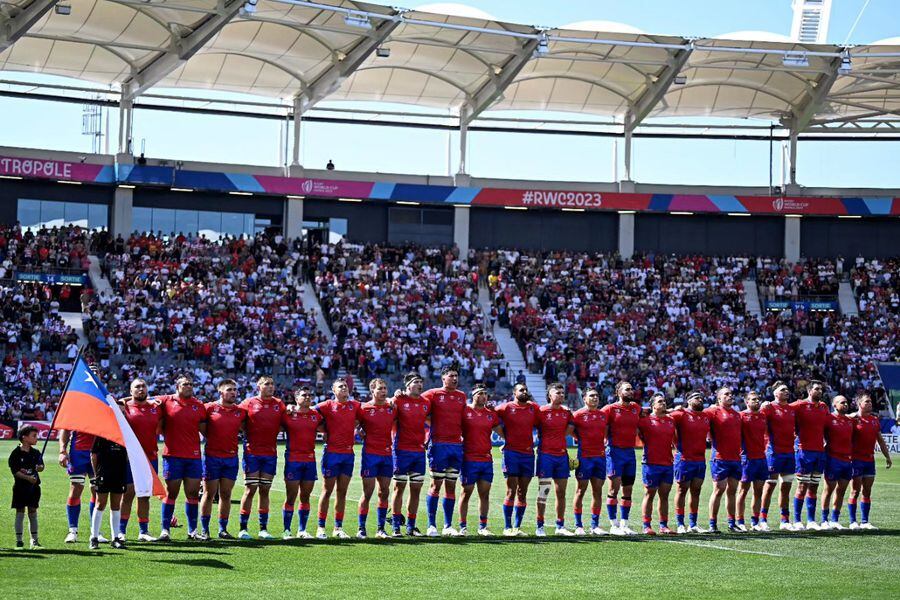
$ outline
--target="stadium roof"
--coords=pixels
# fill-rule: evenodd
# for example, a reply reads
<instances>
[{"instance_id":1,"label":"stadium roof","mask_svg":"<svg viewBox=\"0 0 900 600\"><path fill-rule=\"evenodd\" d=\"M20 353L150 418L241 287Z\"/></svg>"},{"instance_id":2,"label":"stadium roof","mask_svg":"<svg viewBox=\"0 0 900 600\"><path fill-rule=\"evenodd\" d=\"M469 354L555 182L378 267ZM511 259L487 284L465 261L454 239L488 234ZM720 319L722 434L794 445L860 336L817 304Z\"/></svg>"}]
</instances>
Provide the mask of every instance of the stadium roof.
<instances>
[{"instance_id":1,"label":"stadium roof","mask_svg":"<svg viewBox=\"0 0 900 600\"><path fill-rule=\"evenodd\" d=\"M647 34L626 26L613 31L591 31L590 27L546 29L497 21L479 11L467 16L441 15L344 0L321 0L317 3L291 0L25 0L0 0L0 70L37 72L74 78L119 88L126 98L133 98L153 87L206 89L296 100L302 111L324 100L405 103L451 110L467 123L487 109L561 111L619 118L631 130L648 117L691 116L770 119L790 123L797 132L814 123L900 115L900 40L885 40L890 44L849 47L752 40L698 39Z\"/></svg>"}]
</instances>

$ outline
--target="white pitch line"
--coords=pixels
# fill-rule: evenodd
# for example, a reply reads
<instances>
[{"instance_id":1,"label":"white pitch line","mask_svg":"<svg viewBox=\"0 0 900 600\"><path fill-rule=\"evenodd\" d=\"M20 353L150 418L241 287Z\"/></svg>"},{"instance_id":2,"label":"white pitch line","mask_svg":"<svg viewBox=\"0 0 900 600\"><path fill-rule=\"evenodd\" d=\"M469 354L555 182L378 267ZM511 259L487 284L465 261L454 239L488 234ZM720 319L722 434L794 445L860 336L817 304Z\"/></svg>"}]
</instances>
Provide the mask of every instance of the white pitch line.
<instances>
[{"instance_id":1,"label":"white pitch line","mask_svg":"<svg viewBox=\"0 0 900 600\"><path fill-rule=\"evenodd\" d=\"M759 551L755 551L739 549L700 542L694 542L670 540L660 540L666 543L672 543L688 545L704 548L706 548L750 554L778 557L784 557L785 555L774 553Z\"/></svg>"}]
</instances>

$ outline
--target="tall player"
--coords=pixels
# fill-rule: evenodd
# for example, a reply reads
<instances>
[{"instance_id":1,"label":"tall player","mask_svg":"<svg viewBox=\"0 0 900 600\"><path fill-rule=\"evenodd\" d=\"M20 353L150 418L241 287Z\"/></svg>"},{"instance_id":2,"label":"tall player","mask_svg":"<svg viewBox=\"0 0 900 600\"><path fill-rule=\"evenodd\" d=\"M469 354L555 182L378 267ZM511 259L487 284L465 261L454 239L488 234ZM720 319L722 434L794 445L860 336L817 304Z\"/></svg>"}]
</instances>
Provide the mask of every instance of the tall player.
<instances>
[{"instance_id":1,"label":"tall player","mask_svg":"<svg viewBox=\"0 0 900 600\"><path fill-rule=\"evenodd\" d=\"M874 446L876 441L886 461L886 468L891 468L892 461L888 447L880 431L880 420L873 414L874 406L871 396L864 392L855 397L859 411L855 421L853 441L852 470L853 478L851 496L849 501L850 529L878 529L869 521L871 505L871 494L875 478ZM861 522L857 524L856 513L858 503L861 511Z\"/></svg>"},{"instance_id":2,"label":"tall player","mask_svg":"<svg viewBox=\"0 0 900 600\"><path fill-rule=\"evenodd\" d=\"M331 385L334 398L317 405L316 409L323 417L326 442L324 448L321 467L324 484L318 507L318 526L316 535L317 539L327 539L325 528L331 495L336 490L333 537L343 539L350 537L343 531L343 522L346 503L346 495L352 475L355 460L354 451L356 415L360 405L358 401L350 399L348 386L344 380L338 379Z\"/></svg>"},{"instance_id":3,"label":"tall player","mask_svg":"<svg viewBox=\"0 0 900 600\"><path fill-rule=\"evenodd\" d=\"M472 401L463 414L463 443L464 457L461 477L462 491L459 509L460 513L460 535L467 535L467 519L469 502L477 485L479 500L479 517L478 536L493 536L492 532L487 528L489 508L489 496L493 479L492 432L502 435L499 418L493 410L487 407L488 391L483 385L476 385L472 392Z\"/></svg>"},{"instance_id":4,"label":"tall player","mask_svg":"<svg viewBox=\"0 0 900 600\"><path fill-rule=\"evenodd\" d=\"M442 486L444 490L443 504L444 524L442 535L447 536L460 535L453 527L453 519L456 481L459 476L463 460L462 418L467 399L465 394L458 389L458 366L448 365L441 370L442 387L428 390L421 395L431 405L431 424L428 454L432 480L426 500L429 523L426 535L433 537L437 536L436 519L438 502Z\"/></svg>"},{"instance_id":5,"label":"tall player","mask_svg":"<svg viewBox=\"0 0 900 600\"><path fill-rule=\"evenodd\" d=\"M361 475L364 484L358 507L358 521L359 525L357 537L363 539L367 538L366 523L371 499L377 483L378 493L377 524L376 538L383 539L389 537L385 529L392 471L391 440L396 411L394 406L387 401L387 383L382 379L373 379L368 386L373 400L359 406L357 420L364 436Z\"/></svg>"},{"instance_id":6,"label":"tall player","mask_svg":"<svg viewBox=\"0 0 900 600\"><path fill-rule=\"evenodd\" d=\"M555 491L557 516L555 534L559 536L573 536L573 532L565 527L566 497L567 485L570 472L566 441L567 434L571 433L572 420L571 411L563 405L565 397L563 384L553 383L547 387L548 404L539 408L537 424L538 436L538 463L537 470L539 481L537 504L537 515L536 536L541 537L545 536L544 521L547 501L552 483Z\"/></svg>"},{"instance_id":7,"label":"tall player","mask_svg":"<svg viewBox=\"0 0 900 600\"><path fill-rule=\"evenodd\" d=\"M167 494L162 506L161 531L158 541L170 541L169 529L174 513L175 504L183 483L185 494L185 511L188 522L188 538L197 539L198 509L202 465L200 449L200 435L206 435L206 412L204 404L194 396L192 379L185 374L175 379L176 394L163 396L159 398L164 420L163 433L164 440L163 459L163 475L166 482Z\"/></svg>"},{"instance_id":8,"label":"tall player","mask_svg":"<svg viewBox=\"0 0 900 600\"><path fill-rule=\"evenodd\" d=\"M507 487L503 509L505 522L503 536L524 536L521 525L527 506L527 490L531 480L534 476L535 463L534 450L534 429L538 422L539 407L533 402L525 384L516 384L513 390L514 400L504 403L495 410L502 424L504 440L502 465ZM515 519L513 522L513 512L515 508Z\"/></svg>"},{"instance_id":9,"label":"tall player","mask_svg":"<svg viewBox=\"0 0 900 600\"><path fill-rule=\"evenodd\" d=\"M852 477L852 462L854 420L848 416L850 405L846 397L839 395L833 398L832 403L833 411L825 427L826 445L825 488L822 500L822 518L821 529L844 529L839 521L841 508L847 488ZM829 508L831 518L829 522Z\"/></svg>"},{"instance_id":10,"label":"tall player","mask_svg":"<svg viewBox=\"0 0 900 600\"><path fill-rule=\"evenodd\" d=\"M738 518L736 527L742 532L748 531L745 521L746 498L752 486L753 491L752 504L751 529L759 532L760 514L763 488L768 476L768 467L765 454L766 446L767 419L761 411L761 401L758 392L752 391L745 396L746 410L740 413L742 424L741 475L740 488L737 501Z\"/></svg>"},{"instance_id":11,"label":"tall player","mask_svg":"<svg viewBox=\"0 0 900 600\"><path fill-rule=\"evenodd\" d=\"M406 529L408 535L416 537L423 535L416 526L417 514L421 490L424 484L426 427L429 423L430 403L422 397L423 380L416 372L410 372L404 378L405 392L395 395L391 402L396 410L396 420L393 436L393 469L394 487L392 499L392 528L394 537L401 537L403 497L405 489L409 484L410 492L407 504Z\"/></svg>"},{"instance_id":12,"label":"tall player","mask_svg":"<svg viewBox=\"0 0 900 600\"><path fill-rule=\"evenodd\" d=\"M573 414L574 435L578 446L577 456L578 464L575 473L577 487L574 497L573 508L576 528L575 535L585 535L582 518L583 500L589 484L592 492L591 515L591 525L590 532L595 535L606 535L606 531L600 528L599 521L603 504L603 484L606 477L606 437L608 425L607 415L599 409L599 392L593 388L588 388L583 395L585 406Z\"/></svg>"},{"instance_id":13,"label":"tall player","mask_svg":"<svg viewBox=\"0 0 900 600\"><path fill-rule=\"evenodd\" d=\"M793 527L796 532L805 529L800 516L805 498L807 516L807 529L819 531L820 527L816 520L816 494L825 467L824 438L825 425L830 418L830 412L827 405L823 400L824 392L824 383L812 379L807 386L807 398L791 403L795 413L798 444L796 454L796 464L798 487L794 500L794 522Z\"/></svg>"},{"instance_id":14,"label":"tall player","mask_svg":"<svg viewBox=\"0 0 900 600\"><path fill-rule=\"evenodd\" d=\"M297 538L308 539L312 537L307 531L308 520L310 512L310 497L317 478L315 459L315 448L317 433L324 429L322 415L312 408L313 391L308 387L301 387L295 394L296 405L287 407L283 420L283 426L286 432L285 463L284 475L286 491L286 497L283 511L284 539L290 539L295 504L299 495L299 520Z\"/></svg>"},{"instance_id":15,"label":"tall player","mask_svg":"<svg viewBox=\"0 0 900 600\"><path fill-rule=\"evenodd\" d=\"M639 418L638 431L644 446L642 462L642 478L645 488L645 493L642 503L643 533L647 535L657 535L652 526L652 518L653 498L657 497L657 506L660 526L659 533L665 535L675 534L668 526L668 518L669 496L674 479L673 464L673 451L677 437L675 421L667 413L667 403L664 395L656 393L651 399L652 414Z\"/></svg>"},{"instance_id":16,"label":"tall player","mask_svg":"<svg viewBox=\"0 0 900 600\"><path fill-rule=\"evenodd\" d=\"M677 533L704 533L698 524L700 497L706 471L706 450L710 429L710 417L703 412L704 400L702 393L695 391L688 394L686 401L687 407L681 410L677 409L671 412L677 431L677 450L675 458L674 475L677 485L675 502L676 506ZM688 525L685 525L685 508L688 492L690 492L690 504Z\"/></svg>"},{"instance_id":17,"label":"tall player","mask_svg":"<svg viewBox=\"0 0 900 600\"><path fill-rule=\"evenodd\" d=\"M621 381L616 385L615 392L617 401L602 408L609 421L609 435L607 441L607 474L609 481L607 500L607 509L610 522L610 533L614 535L635 535L636 532L631 529L628 524L632 501L631 496L636 474L635 444L641 407L635 400L635 391L628 381ZM620 520L616 520L616 508L618 504L618 493L622 491Z\"/></svg>"},{"instance_id":18,"label":"tall player","mask_svg":"<svg viewBox=\"0 0 900 600\"><path fill-rule=\"evenodd\" d=\"M158 471L158 436L162 431L162 412L158 404L148 401L148 388L145 380L138 378L133 380L130 386L131 397L122 405L123 413L132 429L155 472ZM125 539L135 493L132 474L130 468L126 470L126 489L121 503L120 536ZM137 508L139 528L139 541L152 542L156 539L149 534L149 521L150 497L137 498Z\"/></svg>"},{"instance_id":19,"label":"tall player","mask_svg":"<svg viewBox=\"0 0 900 600\"><path fill-rule=\"evenodd\" d=\"M787 385L781 381L777 381L771 386L774 402L766 404L761 410L767 419L768 441L766 454L768 470L768 477L763 493L761 512L760 531L769 531L768 520L768 512L772 496L777 485L780 485L779 500L781 518L780 531L794 531L790 522L789 511L792 484L795 477L796 463L794 451L796 424L794 409L790 404L790 393Z\"/></svg>"},{"instance_id":20,"label":"tall player","mask_svg":"<svg viewBox=\"0 0 900 600\"><path fill-rule=\"evenodd\" d=\"M247 528L255 494L259 491L258 514L259 529L258 538L263 539L272 539L267 530L270 503L269 492L276 472L277 462L277 438L280 431L285 408L284 402L274 396L274 380L268 376L261 376L257 382L258 395L247 399L240 404L247 414L243 460L245 479L245 488L241 501L239 539L251 539Z\"/></svg>"},{"instance_id":21,"label":"tall player","mask_svg":"<svg viewBox=\"0 0 900 600\"><path fill-rule=\"evenodd\" d=\"M244 429L247 417L245 409L237 404L237 383L231 379L224 379L218 385L219 400L205 405L207 417L203 466L204 486L200 509L201 517L201 539L209 539L213 499L218 495L219 500L218 523L218 538L223 539L234 539L227 529L230 516L232 493L238 473L238 454L239 434Z\"/></svg>"},{"instance_id":22,"label":"tall player","mask_svg":"<svg viewBox=\"0 0 900 600\"><path fill-rule=\"evenodd\" d=\"M83 433L60 430L59 435L59 465L67 470L70 482L69 492L66 503L69 530L64 543L72 543L77 542L78 531L81 508L81 498L86 481L94 476L90 456L94 441L94 436ZM89 523L94 509L96 498L95 490L91 487L90 494ZM100 535L99 539L102 544L109 541Z\"/></svg>"},{"instance_id":23,"label":"tall player","mask_svg":"<svg viewBox=\"0 0 900 600\"><path fill-rule=\"evenodd\" d=\"M728 531L733 532L740 532L736 524L736 493L741 474L742 419L740 415L733 407L733 391L727 387L722 387L716 392L717 405L704 410L710 418L710 433L712 444L711 472L715 487L709 502L710 526L710 533L720 533L716 523L723 494L726 498L726 505L728 517Z\"/></svg>"}]
</instances>

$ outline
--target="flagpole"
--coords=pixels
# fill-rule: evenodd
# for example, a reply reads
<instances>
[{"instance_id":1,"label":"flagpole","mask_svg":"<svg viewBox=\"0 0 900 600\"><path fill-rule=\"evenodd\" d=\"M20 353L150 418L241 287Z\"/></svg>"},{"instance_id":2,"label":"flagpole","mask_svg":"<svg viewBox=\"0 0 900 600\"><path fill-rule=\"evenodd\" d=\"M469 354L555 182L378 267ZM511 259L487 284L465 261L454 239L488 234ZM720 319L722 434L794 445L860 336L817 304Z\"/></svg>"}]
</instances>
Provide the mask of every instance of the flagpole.
<instances>
[{"instance_id":1,"label":"flagpole","mask_svg":"<svg viewBox=\"0 0 900 600\"><path fill-rule=\"evenodd\" d=\"M82 356L84 350L84 346L78 346L78 352L61 394L59 403L54 413L54 416L49 429L41 451L42 459L44 454L58 416L61 405L72 379L78 363Z\"/></svg>"}]
</instances>

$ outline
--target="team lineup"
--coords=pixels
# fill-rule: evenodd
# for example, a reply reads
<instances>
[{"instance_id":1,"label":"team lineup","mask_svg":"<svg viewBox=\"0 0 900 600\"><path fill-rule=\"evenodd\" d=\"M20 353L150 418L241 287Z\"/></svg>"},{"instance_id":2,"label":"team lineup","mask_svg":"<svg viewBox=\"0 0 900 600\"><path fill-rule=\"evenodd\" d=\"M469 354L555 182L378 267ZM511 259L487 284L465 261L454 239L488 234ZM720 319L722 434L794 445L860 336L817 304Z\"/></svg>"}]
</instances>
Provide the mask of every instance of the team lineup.
<instances>
[{"instance_id":1,"label":"team lineup","mask_svg":"<svg viewBox=\"0 0 900 600\"><path fill-rule=\"evenodd\" d=\"M537 476L536 536L546 536L545 517L551 494L555 499L555 535L636 535L629 522L632 491L638 475L635 446L643 445L641 480L644 486L640 531L647 535L705 533L699 524L700 496L707 469L707 442L711 442L710 474L714 486L708 508L708 533L718 533L722 501L729 532L769 531L768 510L777 491L781 531L843 529L841 514L846 496L850 529L874 529L870 516L876 444L892 466L870 395L863 393L854 398L855 412L846 396L835 396L828 407L822 382L810 381L805 398L792 402L785 382L772 384L768 402L754 391L745 395L745 411L736 411L732 389L718 389L714 405L704 409L704 394L692 391L683 407L670 409L662 393L651 396L648 409L643 409L630 382L618 383L613 402L601 408L597 389L585 390L584 407L574 412L564 406L565 394L562 384L548 385L546 406L536 405L524 384L515 385L512 399L495 408L488 406L488 389L476 385L469 398L458 387L458 372L451 366L442 369L442 387L423 391L423 378L411 372L391 398L385 380L370 381L370 402L351 400L347 383L338 379L332 386L333 398L313 406L313 391L301 387L289 405L274 396L275 382L267 375L257 380L257 395L238 403L237 383L227 378L218 384L219 399L205 404L194 396L193 381L184 375L175 381L175 394L151 397L145 380L135 379L120 407L152 466L158 467L158 435L163 437L162 473L166 488L158 537L150 535L150 498L135 498L124 448L100 438L69 431L61 432L59 462L69 473L67 544L78 540L81 498L86 484L91 483L91 549L106 541L101 532L104 511L109 508L112 545L123 549L135 499L140 542L169 541L177 500L183 491L189 539L234 539L229 530L231 499L239 471L238 447L243 443L244 490L240 500L238 539L252 539L249 526L255 500L259 539L269 539L270 490L278 470L278 437L285 432L283 538L327 538L329 508L334 495L332 538L349 538L343 527L349 485L355 469L354 441L360 436L362 492L357 508L359 538L366 538L368 515L373 499L377 504L376 538L422 536L416 520L427 469L432 474L425 500L428 520L425 537L469 535L469 508L477 495L477 535L493 536L487 524L494 473L492 435L502 438L504 536L522 536L529 486ZM320 474L323 480L318 500L316 536L307 532L312 493ZM574 469L576 483L572 505L574 529L567 527L569 477ZM669 497L674 484L676 524L669 527ZM589 525L582 519L588 490L592 493ZM325 441L318 469L315 448L320 433ZM578 458L570 459L566 440L575 439ZM218 505L218 533L210 531L216 500ZM609 527L601 527L604 503ZM443 527L438 529L439 504L443 512ZM751 506L749 526L745 520L748 500ZM457 479L462 488L457 508ZM653 528L654 505L659 528Z\"/></svg>"}]
</instances>

